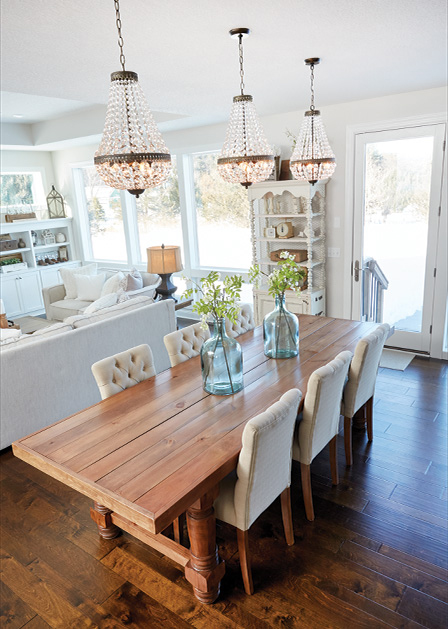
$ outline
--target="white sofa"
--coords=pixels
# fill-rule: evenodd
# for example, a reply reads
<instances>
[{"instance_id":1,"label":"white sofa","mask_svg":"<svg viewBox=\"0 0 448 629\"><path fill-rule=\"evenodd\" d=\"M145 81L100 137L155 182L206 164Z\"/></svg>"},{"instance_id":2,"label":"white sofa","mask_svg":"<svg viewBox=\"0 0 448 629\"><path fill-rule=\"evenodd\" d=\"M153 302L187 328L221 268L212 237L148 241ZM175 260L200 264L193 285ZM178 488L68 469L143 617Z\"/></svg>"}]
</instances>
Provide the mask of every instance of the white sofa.
<instances>
[{"instance_id":1,"label":"white sofa","mask_svg":"<svg viewBox=\"0 0 448 629\"><path fill-rule=\"evenodd\" d=\"M47 319L53 321L63 321L67 318L76 315L80 314L93 302L76 299L66 299L66 293L64 284L50 286L42 289L42 293L44 302ZM127 292L128 298L134 298L142 295L153 299L155 295L155 289L161 281L160 275L142 272L141 273L143 280L143 288ZM111 270L100 269L99 272L105 272L106 276L106 280L116 272Z\"/></svg>"},{"instance_id":2,"label":"white sofa","mask_svg":"<svg viewBox=\"0 0 448 629\"><path fill-rule=\"evenodd\" d=\"M0 449L7 447L14 441L100 401L101 397L91 371L91 365L99 360L146 342L153 350L156 372L170 368L170 361L163 342L163 337L176 329L174 301L166 300L155 303L148 297L141 296L90 315L81 315L71 318L69 322L59 323L0 346L1 374L0 391L1 395L0 408L1 417L0 438Z\"/></svg>"}]
</instances>

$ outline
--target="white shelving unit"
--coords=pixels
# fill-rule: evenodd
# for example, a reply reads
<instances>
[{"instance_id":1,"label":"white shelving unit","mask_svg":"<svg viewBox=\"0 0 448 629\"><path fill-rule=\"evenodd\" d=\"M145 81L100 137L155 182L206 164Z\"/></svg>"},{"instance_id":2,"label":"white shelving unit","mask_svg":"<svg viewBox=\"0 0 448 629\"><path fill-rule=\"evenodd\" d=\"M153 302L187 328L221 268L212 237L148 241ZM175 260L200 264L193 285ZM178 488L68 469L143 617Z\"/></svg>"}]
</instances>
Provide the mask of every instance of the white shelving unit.
<instances>
[{"instance_id":1,"label":"white shelving unit","mask_svg":"<svg viewBox=\"0 0 448 629\"><path fill-rule=\"evenodd\" d=\"M307 251L307 259L299 264L308 269L307 288L297 295L291 291L286 292L286 303L291 312L299 314L325 315L325 290L326 286L325 265L326 258L325 243L325 209L326 181L319 182L313 186L305 182L292 180L275 182L269 181L251 186L248 191L251 208L251 229L253 262L259 264L263 272L269 274L279 263L270 259L271 252L282 249L292 252ZM254 306L256 323L260 324L266 314L273 310L274 303L267 291L267 285L262 283L259 289L254 289ZM265 229L271 227L276 228L278 224L286 221L292 223L293 235L288 238L270 238L265 236ZM297 236L304 232L306 236Z\"/></svg>"},{"instance_id":2,"label":"white shelving unit","mask_svg":"<svg viewBox=\"0 0 448 629\"><path fill-rule=\"evenodd\" d=\"M0 292L9 319L30 314L36 315L44 312L44 306L41 288L61 283L61 277L58 270L62 267L74 267L82 265L80 260L76 259L76 253L73 244L72 218L62 218L60 219L34 220L18 220L17 222L0 224L0 234L10 234L15 239L22 239L25 243L26 247L0 252L0 259L17 255L27 264L27 268L17 272L0 272ZM43 233L46 229L55 235L62 232L65 237L65 243L43 244ZM45 265L39 264L40 259L44 262L46 257L54 259L58 257L60 247L67 247L68 261ZM32 232L36 232L38 244L34 246Z\"/></svg>"}]
</instances>

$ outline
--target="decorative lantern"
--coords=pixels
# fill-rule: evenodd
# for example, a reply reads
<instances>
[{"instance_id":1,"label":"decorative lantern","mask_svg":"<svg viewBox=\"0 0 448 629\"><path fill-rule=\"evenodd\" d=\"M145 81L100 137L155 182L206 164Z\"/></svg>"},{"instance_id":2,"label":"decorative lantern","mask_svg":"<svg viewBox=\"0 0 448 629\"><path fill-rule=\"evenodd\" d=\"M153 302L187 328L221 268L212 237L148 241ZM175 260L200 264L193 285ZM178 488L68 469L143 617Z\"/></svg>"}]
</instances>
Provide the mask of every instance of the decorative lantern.
<instances>
[{"instance_id":1,"label":"decorative lantern","mask_svg":"<svg viewBox=\"0 0 448 629\"><path fill-rule=\"evenodd\" d=\"M64 208L64 201L62 195L56 191L54 185L52 185L52 189L47 197L47 205L49 214L49 218L65 218L66 216Z\"/></svg>"}]
</instances>

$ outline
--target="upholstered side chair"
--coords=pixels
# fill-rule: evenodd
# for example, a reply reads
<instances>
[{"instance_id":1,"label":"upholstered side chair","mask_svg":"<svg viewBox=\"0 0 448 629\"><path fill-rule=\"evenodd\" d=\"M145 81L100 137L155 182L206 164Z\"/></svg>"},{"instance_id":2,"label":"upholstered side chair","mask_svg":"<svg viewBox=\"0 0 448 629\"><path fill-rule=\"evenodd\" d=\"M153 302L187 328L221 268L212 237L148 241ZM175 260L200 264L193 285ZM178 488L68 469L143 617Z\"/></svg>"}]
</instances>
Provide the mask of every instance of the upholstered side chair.
<instances>
[{"instance_id":1,"label":"upholstered side chair","mask_svg":"<svg viewBox=\"0 0 448 629\"><path fill-rule=\"evenodd\" d=\"M349 371L347 383L344 390L341 412L344 417L344 439L346 463L349 467L353 461L352 452L352 421L355 414L361 412L366 420L368 440L373 441L373 400L378 369L384 345L390 333L390 325L382 324L376 330L360 340L356 347Z\"/></svg>"},{"instance_id":2,"label":"upholstered side chair","mask_svg":"<svg viewBox=\"0 0 448 629\"><path fill-rule=\"evenodd\" d=\"M210 338L210 330L201 328L201 323L197 323L173 332L164 337L164 343L167 350L172 367L177 365L199 355L203 344L206 340Z\"/></svg>"},{"instance_id":3,"label":"upholstered side chair","mask_svg":"<svg viewBox=\"0 0 448 629\"><path fill-rule=\"evenodd\" d=\"M113 395L131 387L155 375L156 374L152 352L148 345L143 344L101 360L92 365L91 369L97 383L101 396L103 400Z\"/></svg>"},{"instance_id":4,"label":"upholstered side chair","mask_svg":"<svg viewBox=\"0 0 448 629\"><path fill-rule=\"evenodd\" d=\"M232 323L231 321L226 318L225 323L226 332L229 337L234 338L247 331L251 330L255 327L255 323L254 318L253 309L251 305L247 303L241 305L241 309L237 319L236 323Z\"/></svg>"},{"instance_id":5,"label":"upholstered side chair","mask_svg":"<svg viewBox=\"0 0 448 629\"><path fill-rule=\"evenodd\" d=\"M280 495L281 499L282 516L287 544L291 546L294 542L290 494L291 470L292 461L291 456L293 434L299 405L302 395L298 389L292 389L283 395L280 400L272 405L264 412L250 420L245 426L242 437L242 446L236 471L225 478L220 485L220 493L214 504L216 518L236 527L241 569L246 594L253 594L253 585L249 554L248 533L250 526L269 505Z\"/></svg>"},{"instance_id":6,"label":"upholstered side chair","mask_svg":"<svg viewBox=\"0 0 448 629\"><path fill-rule=\"evenodd\" d=\"M337 355L335 359L312 373L309 379L307 391L304 402L303 411L298 419L294 437L293 450L293 459L301 463L301 478L306 516L309 521L314 521L314 511L311 486L310 465L313 460L326 445L330 442L330 457L332 480L333 486L339 483L337 461L337 438L339 427L340 408L343 389L353 353L345 351Z\"/></svg>"},{"instance_id":7,"label":"upholstered side chair","mask_svg":"<svg viewBox=\"0 0 448 629\"><path fill-rule=\"evenodd\" d=\"M147 379L153 377L156 373L152 352L150 348L147 344L143 344L101 360L93 364L91 369L97 383L102 400L106 399ZM184 515L173 521L174 536L176 543L181 543L183 529Z\"/></svg>"}]
</instances>

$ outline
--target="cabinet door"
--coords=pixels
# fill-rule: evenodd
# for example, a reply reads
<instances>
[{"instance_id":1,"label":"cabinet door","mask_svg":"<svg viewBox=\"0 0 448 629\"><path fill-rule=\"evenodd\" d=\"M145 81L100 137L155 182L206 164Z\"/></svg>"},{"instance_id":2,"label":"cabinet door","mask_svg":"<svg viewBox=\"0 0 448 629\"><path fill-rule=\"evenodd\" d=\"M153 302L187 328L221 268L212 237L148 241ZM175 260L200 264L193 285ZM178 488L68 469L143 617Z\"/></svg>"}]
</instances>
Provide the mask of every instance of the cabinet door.
<instances>
[{"instance_id":1,"label":"cabinet door","mask_svg":"<svg viewBox=\"0 0 448 629\"><path fill-rule=\"evenodd\" d=\"M44 306L42 294L42 288L39 271L24 274L19 276L20 278L18 282L20 293L20 299L22 304L23 312L27 312L35 310L42 309Z\"/></svg>"},{"instance_id":2,"label":"cabinet door","mask_svg":"<svg viewBox=\"0 0 448 629\"><path fill-rule=\"evenodd\" d=\"M45 287L53 286L62 283L60 275L58 269L49 269L40 271L42 286Z\"/></svg>"},{"instance_id":3,"label":"cabinet door","mask_svg":"<svg viewBox=\"0 0 448 629\"><path fill-rule=\"evenodd\" d=\"M15 315L21 314L22 310L19 295L19 283L20 281L16 275L6 278L3 274L1 277L1 297L3 300L7 318L12 319Z\"/></svg>"}]
</instances>

